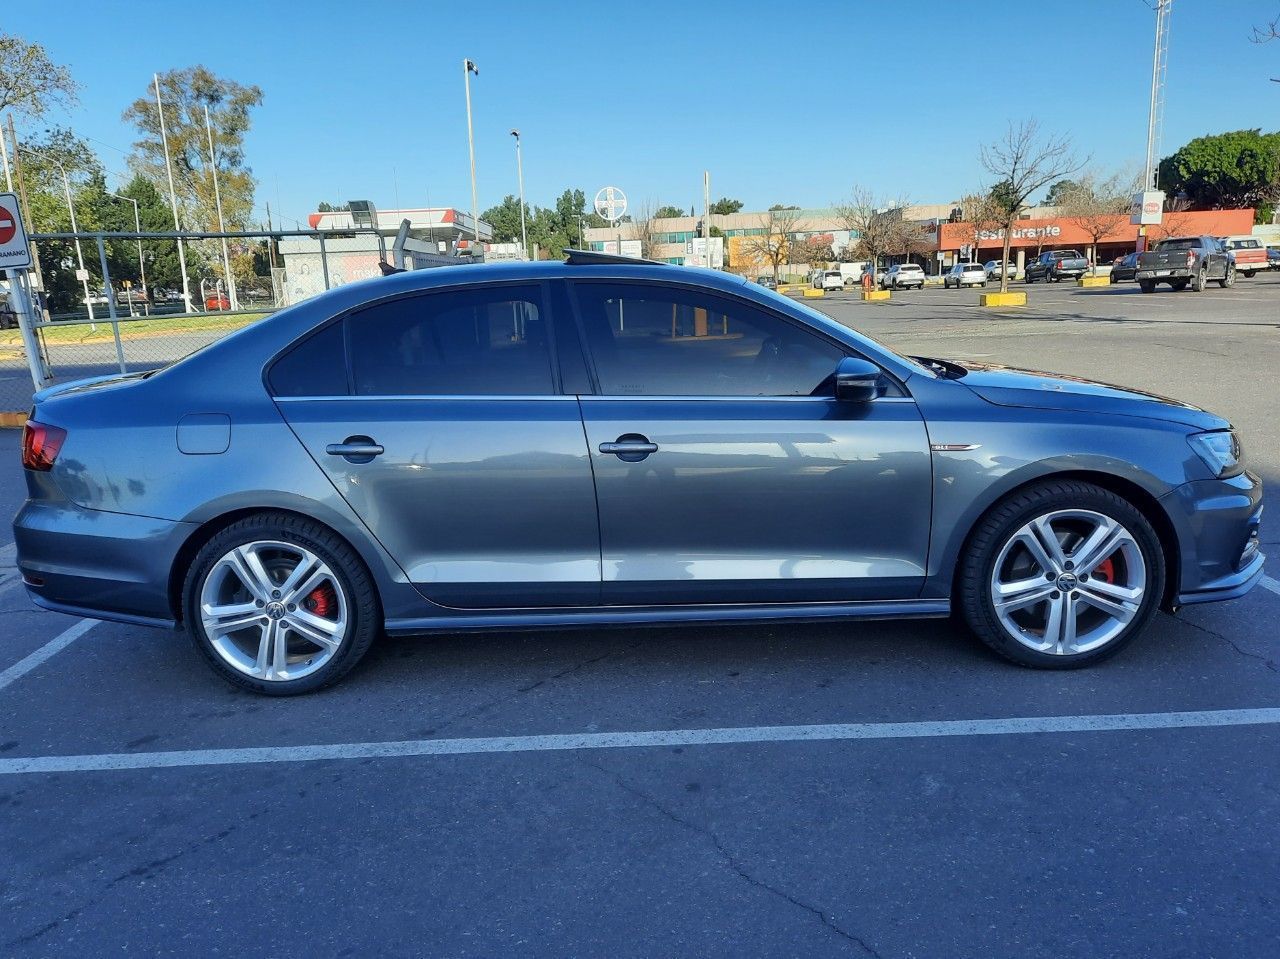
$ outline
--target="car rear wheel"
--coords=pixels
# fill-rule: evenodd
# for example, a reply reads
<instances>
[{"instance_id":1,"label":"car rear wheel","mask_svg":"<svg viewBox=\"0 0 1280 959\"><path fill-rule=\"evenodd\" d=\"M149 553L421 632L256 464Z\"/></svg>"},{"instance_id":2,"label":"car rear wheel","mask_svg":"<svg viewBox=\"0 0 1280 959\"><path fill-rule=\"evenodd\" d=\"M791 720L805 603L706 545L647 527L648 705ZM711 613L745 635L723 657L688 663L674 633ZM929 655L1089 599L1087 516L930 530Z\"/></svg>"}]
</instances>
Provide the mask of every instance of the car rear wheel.
<instances>
[{"instance_id":1,"label":"car rear wheel","mask_svg":"<svg viewBox=\"0 0 1280 959\"><path fill-rule=\"evenodd\" d=\"M1141 293L1148 294L1153 293L1155 289L1155 282L1148 280L1139 280L1138 282Z\"/></svg>"},{"instance_id":2,"label":"car rear wheel","mask_svg":"<svg viewBox=\"0 0 1280 959\"><path fill-rule=\"evenodd\" d=\"M1227 270L1222 279L1218 281L1221 288L1225 289L1234 286L1236 278L1236 270L1233 264L1229 264ZM1252 274L1245 273L1246 278Z\"/></svg>"},{"instance_id":3,"label":"car rear wheel","mask_svg":"<svg viewBox=\"0 0 1280 959\"><path fill-rule=\"evenodd\" d=\"M1084 482L1065 480L1043 483L1007 498L984 518L972 536L959 576L960 604L969 627L993 650L1023 666L1063 669L1086 666L1115 654L1139 634L1156 610L1166 581L1164 557L1157 535L1146 517L1122 496Z\"/></svg>"},{"instance_id":4,"label":"car rear wheel","mask_svg":"<svg viewBox=\"0 0 1280 959\"><path fill-rule=\"evenodd\" d=\"M1194 292L1203 292L1207 286L1207 273L1205 267L1202 266L1195 274L1191 282L1191 287Z\"/></svg>"},{"instance_id":5,"label":"car rear wheel","mask_svg":"<svg viewBox=\"0 0 1280 959\"><path fill-rule=\"evenodd\" d=\"M184 615L194 643L217 673L232 684L270 695L290 695L312 691L337 681L361 660L380 629L379 606L373 582L360 559L346 542L323 526L299 517L283 514L260 514L237 522L213 537L197 554L184 587Z\"/></svg>"}]
</instances>

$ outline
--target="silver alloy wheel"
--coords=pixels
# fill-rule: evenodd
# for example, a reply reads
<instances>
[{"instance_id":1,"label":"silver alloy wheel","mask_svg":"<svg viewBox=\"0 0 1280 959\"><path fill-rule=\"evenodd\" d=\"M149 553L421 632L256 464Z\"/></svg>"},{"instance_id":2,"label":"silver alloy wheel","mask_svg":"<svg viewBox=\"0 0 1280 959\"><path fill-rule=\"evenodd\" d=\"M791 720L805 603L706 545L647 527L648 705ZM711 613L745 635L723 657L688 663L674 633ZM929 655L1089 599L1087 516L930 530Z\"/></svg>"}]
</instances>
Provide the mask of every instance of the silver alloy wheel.
<instances>
[{"instance_id":1,"label":"silver alloy wheel","mask_svg":"<svg viewBox=\"0 0 1280 959\"><path fill-rule=\"evenodd\" d=\"M337 653L347 632L349 609L343 586L328 565L312 552L296 544L277 541L258 541L235 547L215 562L206 576L200 593L200 615L205 634L220 657L236 670L257 679L274 682L297 680L320 669Z\"/></svg>"},{"instance_id":2,"label":"silver alloy wheel","mask_svg":"<svg viewBox=\"0 0 1280 959\"><path fill-rule=\"evenodd\" d=\"M1070 509L1051 512L1031 520L1007 539L995 562L989 592L999 622L1008 635L1030 649L1053 655L1074 655L1092 651L1115 639L1141 610L1148 573L1142 551L1132 534L1116 520L1092 510Z\"/></svg>"}]
</instances>

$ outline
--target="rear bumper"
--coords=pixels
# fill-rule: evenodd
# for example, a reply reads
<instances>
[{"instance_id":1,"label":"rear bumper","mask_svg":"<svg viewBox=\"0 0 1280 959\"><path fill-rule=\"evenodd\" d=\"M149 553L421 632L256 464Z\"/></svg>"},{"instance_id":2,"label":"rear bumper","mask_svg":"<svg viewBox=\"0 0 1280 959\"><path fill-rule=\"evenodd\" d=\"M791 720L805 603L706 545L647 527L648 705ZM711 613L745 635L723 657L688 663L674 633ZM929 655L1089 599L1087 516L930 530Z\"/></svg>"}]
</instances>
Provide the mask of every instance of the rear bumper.
<instances>
[{"instance_id":1,"label":"rear bumper","mask_svg":"<svg viewBox=\"0 0 1280 959\"><path fill-rule=\"evenodd\" d=\"M84 509L68 502L27 501L14 520L17 565L34 603L45 608L79 615L153 626L173 626L175 619L169 600L169 577L179 548L196 527L190 524L132 515Z\"/></svg>"},{"instance_id":2,"label":"rear bumper","mask_svg":"<svg viewBox=\"0 0 1280 959\"><path fill-rule=\"evenodd\" d=\"M1183 267L1180 268L1141 269L1135 272L1135 279L1142 280L1165 281L1179 279L1189 279L1195 274L1190 270Z\"/></svg>"},{"instance_id":3,"label":"rear bumper","mask_svg":"<svg viewBox=\"0 0 1280 959\"><path fill-rule=\"evenodd\" d=\"M1262 512L1262 484L1256 476L1246 472L1230 479L1198 481L1185 484L1168 493L1162 500L1177 529L1181 556L1178 572L1178 587L1173 599L1175 606L1232 599L1245 595L1262 578L1265 558L1259 547Z\"/></svg>"}]
</instances>

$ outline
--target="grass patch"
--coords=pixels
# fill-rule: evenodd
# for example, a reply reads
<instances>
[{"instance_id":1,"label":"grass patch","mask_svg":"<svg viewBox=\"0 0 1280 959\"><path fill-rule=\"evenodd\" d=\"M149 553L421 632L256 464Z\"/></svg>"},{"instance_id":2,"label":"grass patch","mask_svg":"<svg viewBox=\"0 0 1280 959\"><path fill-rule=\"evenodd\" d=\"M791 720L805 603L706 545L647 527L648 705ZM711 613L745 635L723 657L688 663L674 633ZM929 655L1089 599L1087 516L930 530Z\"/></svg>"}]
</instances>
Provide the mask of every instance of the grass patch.
<instances>
[{"instance_id":1,"label":"grass patch","mask_svg":"<svg viewBox=\"0 0 1280 959\"><path fill-rule=\"evenodd\" d=\"M262 319L267 313L245 313L232 316L191 316L179 315L119 320L121 340L134 340L157 336L198 332L231 332ZM89 322L59 323L41 328L41 335L48 344L114 343L111 324L108 320L98 322L95 330ZM22 350L21 331L13 329L0 331L0 350L7 351Z\"/></svg>"}]
</instances>

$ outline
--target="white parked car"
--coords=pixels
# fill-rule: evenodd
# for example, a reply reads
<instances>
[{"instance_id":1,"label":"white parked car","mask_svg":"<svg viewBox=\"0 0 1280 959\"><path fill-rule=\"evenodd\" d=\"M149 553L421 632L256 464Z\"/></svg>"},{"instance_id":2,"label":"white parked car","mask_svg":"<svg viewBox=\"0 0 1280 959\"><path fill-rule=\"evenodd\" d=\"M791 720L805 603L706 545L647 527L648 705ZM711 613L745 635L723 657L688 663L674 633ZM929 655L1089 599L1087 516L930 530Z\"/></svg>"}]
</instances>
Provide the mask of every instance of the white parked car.
<instances>
[{"instance_id":1,"label":"white parked car","mask_svg":"<svg viewBox=\"0 0 1280 959\"><path fill-rule=\"evenodd\" d=\"M906 263L893 265L880 279L880 288L885 289L922 288L925 281L925 275L923 269L917 264Z\"/></svg>"},{"instance_id":2,"label":"white parked car","mask_svg":"<svg viewBox=\"0 0 1280 959\"><path fill-rule=\"evenodd\" d=\"M944 276L944 289L953 286L957 288L971 286L985 286L987 282L987 274L983 265L975 262L962 262L954 265Z\"/></svg>"},{"instance_id":3,"label":"white parked car","mask_svg":"<svg viewBox=\"0 0 1280 959\"><path fill-rule=\"evenodd\" d=\"M826 290L842 290L844 287L844 276L839 269L823 271L820 282L820 289Z\"/></svg>"},{"instance_id":4,"label":"white parked car","mask_svg":"<svg viewBox=\"0 0 1280 959\"><path fill-rule=\"evenodd\" d=\"M994 282L1006 276L1010 279L1016 279L1016 264L992 260L984 264L984 269L986 277L989 282Z\"/></svg>"}]
</instances>

